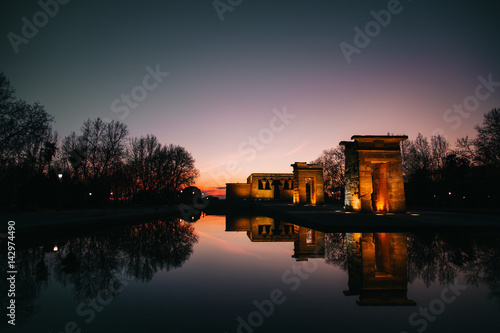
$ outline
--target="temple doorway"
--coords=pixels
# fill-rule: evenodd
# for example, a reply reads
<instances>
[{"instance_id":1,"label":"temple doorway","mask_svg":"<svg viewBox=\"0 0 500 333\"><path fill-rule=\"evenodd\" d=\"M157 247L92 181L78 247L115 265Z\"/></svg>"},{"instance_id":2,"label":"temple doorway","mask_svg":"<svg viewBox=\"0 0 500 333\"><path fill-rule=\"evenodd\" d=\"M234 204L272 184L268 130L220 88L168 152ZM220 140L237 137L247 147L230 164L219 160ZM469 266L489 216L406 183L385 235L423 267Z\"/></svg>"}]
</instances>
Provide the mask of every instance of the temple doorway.
<instances>
[{"instance_id":1,"label":"temple doorway","mask_svg":"<svg viewBox=\"0 0 500 333\"><path fill-rule=\"evenodd\" d=\"M372 205L373 211L380 212L388 212L389 210L388 190L387 173L387 163L381 163L379 164L373 164L371 170L372 168L372 183L373 187L372 198Z\"/></svg>"}]
</instances>

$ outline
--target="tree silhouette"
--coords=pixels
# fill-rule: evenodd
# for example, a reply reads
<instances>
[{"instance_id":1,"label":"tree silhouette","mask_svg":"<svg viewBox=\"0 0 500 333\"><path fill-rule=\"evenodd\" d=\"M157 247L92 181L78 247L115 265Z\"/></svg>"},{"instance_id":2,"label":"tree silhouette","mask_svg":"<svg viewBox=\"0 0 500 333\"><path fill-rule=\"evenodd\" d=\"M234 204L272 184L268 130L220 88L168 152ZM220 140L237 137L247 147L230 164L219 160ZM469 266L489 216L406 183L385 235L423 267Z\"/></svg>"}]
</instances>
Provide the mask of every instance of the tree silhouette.
<instances>
[{"instance_id":1,"label":"tree silhouette","mask_svg":"<svg viewBox=\"0 0 500 333\"><path fill-rule=\"evenodd\" d=\"M345 161L344 146L338 146L335 148L324 150L320 156L311 162L311 163L323 165L323 169L324 189L329 195L332 194L333 198L341 201L343 198L345 182Z\"/></svg>"},{"instance_id":2,"label":"tree silhouette","mask_svg":"<svg viewBox=\"0 0 500 333\"><path fill-rule=\"evenodd\" d=\"M52 131L51 124L55 118L48 114L44 107L37 103L31 104L15 98L14 90L4 75L0 72L0 198L1 204L11 208L21 205L31 207L35 206L40 200L41 187L45 186L43 182L44 176L48 172L57 149L57 134Z\"/></svg>"},{"instance_id":3,"label":"tree silhouette","mask_svg":"<svg viewBox=\"0 0 500 333\"><path fill-rule=\"evenodd\" d=\"M477 132L477 137L471 140L467 137L458 140L458 145L462 154L466 157L470 158L477 164L496 168L500 168L500 108L495 108L485 114L482 124L479 124L474 127Z\"/></svg>"}]
</instances>

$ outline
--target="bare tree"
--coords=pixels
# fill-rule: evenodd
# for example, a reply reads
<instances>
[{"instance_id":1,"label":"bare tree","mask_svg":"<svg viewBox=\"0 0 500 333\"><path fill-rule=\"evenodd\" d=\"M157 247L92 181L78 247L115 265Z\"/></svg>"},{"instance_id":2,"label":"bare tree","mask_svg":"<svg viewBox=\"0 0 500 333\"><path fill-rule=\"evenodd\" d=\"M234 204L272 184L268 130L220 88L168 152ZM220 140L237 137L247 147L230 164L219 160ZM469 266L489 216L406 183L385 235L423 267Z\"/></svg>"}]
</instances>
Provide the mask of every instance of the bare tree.
<instances>
[{"instance_id":1,"label":"bare tree","mask_svg":"<svg viewBox=\"0 0 500 333\"><path fill-rule=\"evenodd\" d=\"M48 114L44 107L38 103L30 104L22 100L17 100L14 95L15 91L11 86L10 83L3 73L0 73L0 165L3 167L22 167L27 170L32 174L47 171L47 167L55 154L56 149L57 135L52 131L51 124L54 118Z\"/></svg>"},{"instance_id":2,"label":"bare tree","mask_svg":"<svg viewBox=\"0 0 500 333\"><path fill-rule=\"evenodd\" d=\"M488 112L484 116L483 123L479 124L474 127L477 132L477 138L473 140L473 145L475 149L475 153L474 156L477 162L484 165L492 166L496 168L500 167L500 108L495 108Z\"/></svg>"},{"instance_id":3,"label":"bare tree","mask_svg":"<svg viewBox=\"0 0 500 333\"><path fill-rule=\"evenodd\" d=\"M444 167L447 156L449 152L449 144L445 137L440 135L436 135L431 137L431 152L432 168L435 170L440 170Z\"/></svg>"},{"instance_id":4,"label":"bare tree","mask_svg":"<svg viewBox=\"0 0 500 333\"><path fill-rule=\"evenodd\" d=\"M99 118L93 120L89 119L85 121L81 129L81 136L73 132L63 140L63 151L70 162L75 158L75 154L79 154L81 158L80 163L72 163L73 169L82 177L85 182L94 182L111 175L113 171L120 167L125 154L126 137L129 133L126 125L114 120L108 123Z\"/></svg>"},{"instance_id":5,"label":"bare tree","mask_svg":"<svg viewBox=\"0 0 500 333\"><path fill-rule=\"evenodd\" d=\"M159 152L161 145L157 140L156 136L148 134L146 137L136 138L131 139L127 152L129 169L135 180L136 190L152 190L156 187L155 182L155 175L153 172L153 163Z\"/></svg>"},{"instance_id":6,"label":"bare tree","mask_svg":"<svg viewBox=\"0 0 500 333\"><path fill-rule=\"evenodd\" d=\"M323 165L324 188L326 192L331 193L335 199L341 199L345 183L345 159L344 146L338 146L335 148L324 150L320 156L310 163Z\"/></svg>"},{"instance_id":7,"label":"bare tree","mask_svg":"<svg viewBox=\"0 0 500 333\"><path fill-rule=\"evenodd\" d=\"M402 147L403 165L403 171L406 177L409 177L417 172L428 171L431 169L432 155L431 149L427 139L420 132L414 140L409 140L403 141Z\"/></svg>"},{"instance_id":8,"label":"bare tree","mask_svg":"<svg viewBox=\"0 0 500 333\"><path fill-rule=\"evenodd\" d=\"M44 179L50 168L52 160L57 150L57 134L53 132L51 125L54 119L39 103L31 104L15 98L13 89L4 75L0 72L0 202L10 207L31 206L36 206L41 197L39 193Z\"/></svg>"},{"instance_id":9,"label":"bare tree","mask_svg":"<svg viewBox=\"0 0 500 333\"><path fill-rule=\"evenodd\" d=\"M195 167L195 161L191 154L184 148L180 146L170 144L166 149L167 159L167 163L165 171L168 179L167 188L170 191L177 191L183 186L187 186L193 184L200 172Z\"/></svg>"},{"instance_id":10,"label":"bare tree","mask_svg":"<svg viewBox=\"0 0 500 333\"><path fill-rule=\"evenodd\" d=\"M154 135L147 135L146 137L136 138L131 138L128 150L128 160L127 164L135 183L134 191L142 192L146 195L154 194L157 198L165 194L171 194L178 190L184 186L192 185L200 172L195 167L195 161L191 154L184 148L179 146L174 145L162 146Z\"/></svg>"},{"instance_id":11,"label":"bare tree","mask_svg":"<svg viewBox=\"0 0 500 333\"><path fill-rule=\"evenodd\" d=\"M13 87L10 84L9 80L5 77L4 73L0 72L0 110L2 110L6 109L9 105L13 103L15 99L14 97L15 91Z\"/></svg>"}]
</instances>

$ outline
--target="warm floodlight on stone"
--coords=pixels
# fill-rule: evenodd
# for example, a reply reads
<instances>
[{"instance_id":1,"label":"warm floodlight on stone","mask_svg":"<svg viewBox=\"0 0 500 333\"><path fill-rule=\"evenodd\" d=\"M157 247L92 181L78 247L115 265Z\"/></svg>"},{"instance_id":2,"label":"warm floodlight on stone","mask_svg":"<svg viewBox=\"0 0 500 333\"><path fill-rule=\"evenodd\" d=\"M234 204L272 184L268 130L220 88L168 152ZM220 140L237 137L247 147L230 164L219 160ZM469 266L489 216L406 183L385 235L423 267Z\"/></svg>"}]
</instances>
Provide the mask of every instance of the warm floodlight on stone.
<instances>
[{"instance_id":1,"label":"warm floodlight on stone","mask_svg":"<svg viewBox=\"0 0 500 333\"><path fill-rule=\"evenodd\" d=\"M349 211L370 212L402 212L406 211L402 165L400 147L400 142L406 140L408 136L388 136L356 135L351 137L351 141L343 141L339 144L345 146L345 209Z\"/></svg>"},{"instance_id":2,"label":"warm floodlight on stone","mask_svg":"<svg viewBox=\"0 0 500 333\"><path fill-rule=\"evenodd\" d=\"M297 162L291 165L293 168L293 173L252 173L247 179L247 183L226 183L226 199L231 201L236 200L273 201L292 202L297 205L320 205L324 204L323 165L309 164L303 162Z\"/></svg>"},{"instance_id":3,"label":"warm floodlight on stone","mask_svg":"<svg viewBox=\"0 0 500 333\"><path fill-rule=\"evenodd\" d=\"M297 162L292 164L294 177L294 182L293 203L297 205L311 204L312 205L324 205L324 191L323 170L323 166L316 164L308 164L304 162Z\"/></svg>"}]
</instances>

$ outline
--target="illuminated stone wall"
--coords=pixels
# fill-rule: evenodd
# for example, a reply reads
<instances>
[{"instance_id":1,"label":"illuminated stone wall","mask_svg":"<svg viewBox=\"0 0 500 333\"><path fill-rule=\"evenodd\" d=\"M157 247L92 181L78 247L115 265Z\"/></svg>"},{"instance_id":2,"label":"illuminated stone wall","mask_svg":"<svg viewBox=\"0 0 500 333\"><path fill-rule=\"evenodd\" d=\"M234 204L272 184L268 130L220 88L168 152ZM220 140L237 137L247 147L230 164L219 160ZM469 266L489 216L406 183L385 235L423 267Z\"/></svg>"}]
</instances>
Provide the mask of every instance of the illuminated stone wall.
<instances>
[{"instance_id":1,"label":"illuminated stone wall","mask_svg":"<svg viewBox=\"0 0 500 333\"><path fill-rule=\"evenodd\" d=\"M247 183L251 185L251 198L254 199L282 201L292 201L293 185L293 174L285 173L281 174L275 173L252 173L247 179Z\"/></svg>"},{"instance_id":2,"label":"illuminated stone wall","mask_svg":"<svg viewBox=\"0 0 500 333\"><path fill-rule=\"evenodd\" d=\"M250 199L251 197L251 184L241 183L229 183L227 184L226 185L226 199L231 200L235 200Z\"/></svg>"},{"instance_id":3,"label":"illuminated stone wall","mask_svg":"<svg viewBox=\"0 0 500 333\"><path fill-rule=\"evenodd\" d=\"M316 205L320 205L324 204L324 193L323 170L323 166L315 164L308 164L304 162L297 162L292 165L294 173L294 180L293 203L301 205L307 204Z\"/></svg>"},{"instance_id":4,"label":"illuminated stone wall","mask_svg":"<svg viewBox=\"0 0 500 333\"><path fill-rule=\"evenodd\" d=\"M375 211L386 212L402 212L406 211L400 148L400 142L407 139L407 136L352 136L351 141L339 143L345 146L345 210L371 212Z\"/></svg>"},{"instance_id":5,"label":"illuminated stone wall","mask_svg":"<svg viewBox=\"0 0 500 333\"><path fill-rule=\"evenodd\" d=\"M323 165L308 164L303 162L297 162L292 165L294 173L254 173L249 176L246 184L234 183L226 183L226 199L231 200L244 200L248 199L255 200L292 202L295 204L305 204L320 205L324 203Z\"/></svg>"}]
</instances>

